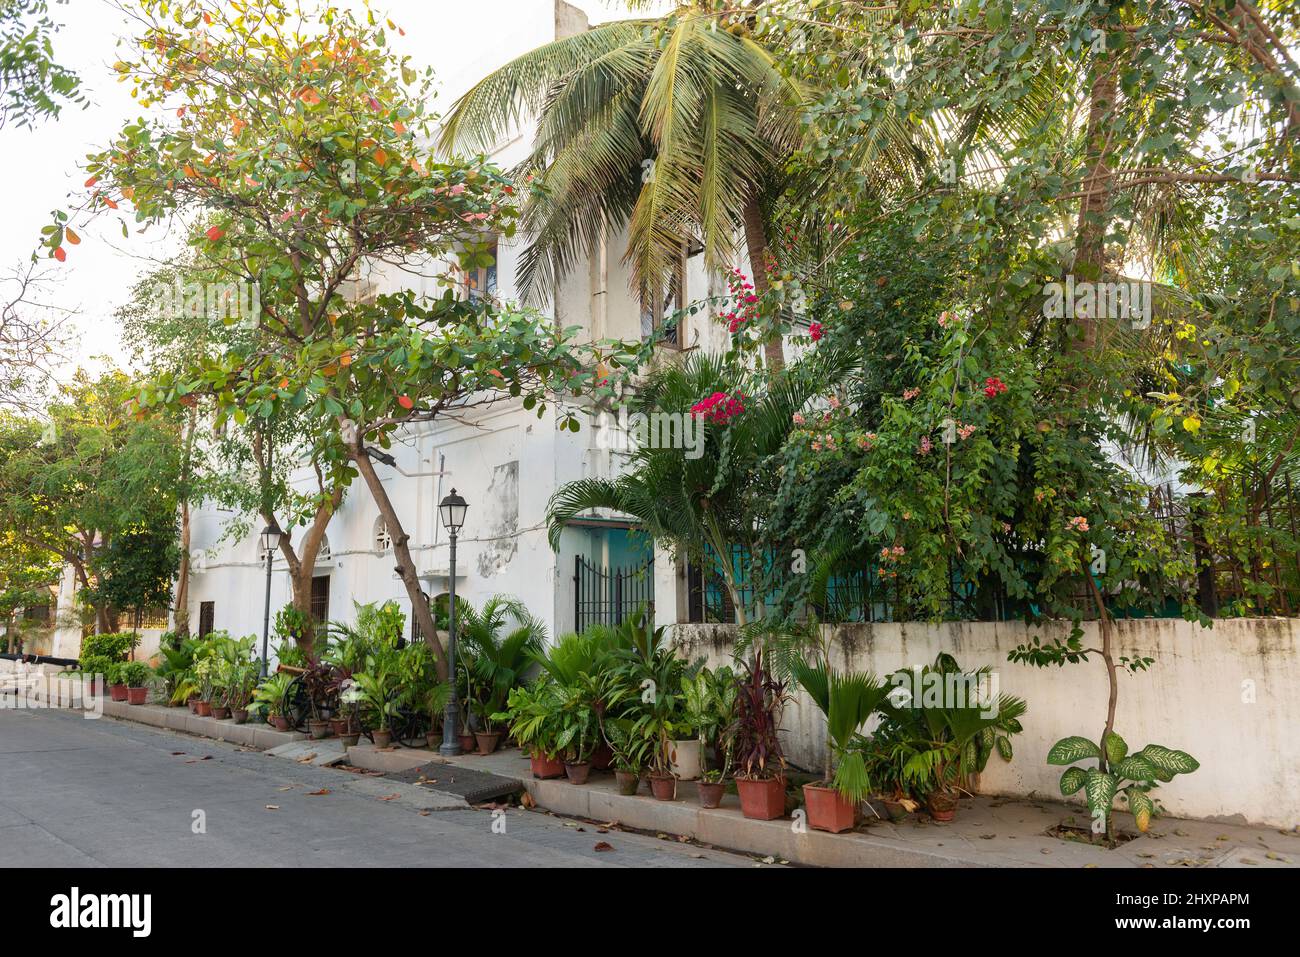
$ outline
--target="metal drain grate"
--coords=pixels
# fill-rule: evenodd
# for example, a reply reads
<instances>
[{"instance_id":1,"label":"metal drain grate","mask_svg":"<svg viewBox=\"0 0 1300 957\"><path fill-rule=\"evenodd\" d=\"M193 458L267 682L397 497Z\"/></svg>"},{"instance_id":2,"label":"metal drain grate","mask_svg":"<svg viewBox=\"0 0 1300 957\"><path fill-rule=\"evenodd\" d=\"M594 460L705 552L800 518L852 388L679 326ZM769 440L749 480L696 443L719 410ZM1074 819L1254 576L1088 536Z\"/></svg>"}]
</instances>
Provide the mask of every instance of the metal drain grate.
<instances>
[{"instance_id":1,"label":"metal drain grate","mask_svg":"<svg viewBox=\"0 0 1300 957\"><path fill-rule=\"evenodd\" d=\"M394 779L462 797L468 804L478 804L498 800L521 792L524 786L520 780L440 762L432 762L414 768L385 775Z\"/></svg>"}]
</instances>

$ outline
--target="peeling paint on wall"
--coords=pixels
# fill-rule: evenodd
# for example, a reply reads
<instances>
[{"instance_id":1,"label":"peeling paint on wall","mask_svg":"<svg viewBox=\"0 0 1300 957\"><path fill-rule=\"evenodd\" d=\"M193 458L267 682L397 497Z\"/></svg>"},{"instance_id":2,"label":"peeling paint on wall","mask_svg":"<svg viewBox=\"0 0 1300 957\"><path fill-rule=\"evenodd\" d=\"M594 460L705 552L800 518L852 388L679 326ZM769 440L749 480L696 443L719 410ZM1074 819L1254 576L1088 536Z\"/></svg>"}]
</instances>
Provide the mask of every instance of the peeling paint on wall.
<instances>
[{"instance_id":1,"label":"peeling paint on wall","mask_svg":"<svg viewBox=\"0 0 1300 957\"><path fill-rule=\"evenodd\" d=\"M501 573L515 556L518 546L517 536L519 517L519 464L517 460L496 467L487 490L486 503L485 539L478 554L478 574L485 578Z\"/></svg>"}]
</instances>

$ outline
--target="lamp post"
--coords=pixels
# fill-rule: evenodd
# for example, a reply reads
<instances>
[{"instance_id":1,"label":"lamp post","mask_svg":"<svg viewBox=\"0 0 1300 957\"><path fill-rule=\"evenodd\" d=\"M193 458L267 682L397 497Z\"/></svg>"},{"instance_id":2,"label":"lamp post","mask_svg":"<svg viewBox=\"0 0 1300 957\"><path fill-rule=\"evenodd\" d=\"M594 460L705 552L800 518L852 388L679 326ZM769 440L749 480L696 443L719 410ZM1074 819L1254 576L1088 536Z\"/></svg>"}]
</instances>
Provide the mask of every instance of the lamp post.
<instances>
[{"instance_id":1,"label":"lamp post","mask_svg":"<svg viewBox=\"0 0 1300 957\"><path fill-rule=\"evenodd\" d=\"M266 573L263 635L260 674L262 678L267 677L271 578L274 553L278 546L282 533L273 515L269 523L260 534L260 542L266 556Z\"/></svg>"},{"instance_id":2,"label":"lamp post","mask_svg":"<svg viewBox=\"0 0 1300 957\"><path fill-rule=\"evenodd\" d=\"M461 753L456 725L458 716L456 669L456 551L457 535L464 522L468 503L454 489L439 503L439 511L442 523L449 533L450 557L449 578L448 672L450 683L450 691L444 713L443 741L438 752L445 756L455 756Z\"/></svg>"}]
</instances>

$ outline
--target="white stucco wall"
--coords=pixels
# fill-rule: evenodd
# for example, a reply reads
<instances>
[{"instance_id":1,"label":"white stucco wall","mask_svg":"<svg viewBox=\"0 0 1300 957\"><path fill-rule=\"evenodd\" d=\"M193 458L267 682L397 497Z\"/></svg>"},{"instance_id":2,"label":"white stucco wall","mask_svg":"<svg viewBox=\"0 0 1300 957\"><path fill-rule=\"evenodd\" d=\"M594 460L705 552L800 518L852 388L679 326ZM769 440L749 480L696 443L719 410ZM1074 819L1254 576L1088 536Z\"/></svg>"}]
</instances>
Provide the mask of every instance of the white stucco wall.
<instances>
[{"instance_id":1,"label":"white stucco wall","mask_svg":"<svg viewBox=\"0 0 1300 957\"><path fill-rule=\"evenodd\" d=\"M1161 786L1155 794L1170 815L1292 828L1300 817L1300 712L1300 619L1219 620L1211 630L1177 619L1118 621L1117 654L1155 658L1150 671L1121 675L1116 730L1134 751L1151 742L1189 752L1201 763L1197 771ZM1077 734L1098 740L1104 727L1108 692L1104 664L1095 655L1088 663L1043 669L1007 662L1007 653L1034 633L1022 623L880 624L836 627L832 661L835 667L873 672L882 677L903 667L931 662L940 651L952 653L965 670L988 665L998 673L999 691L1025 698L1024 733L1014 738L1015 757L1009 764L992 757L980 781L982 792L1060 798L1058 783L1063 768L1046 765L1047 750L1060 738ZM783 742L792 761L805 768L820 768L825 748L824 719L801 691L783 715ZM677 625L674 635L686 657L707 656L714 664L730 661L731 626ZM1085 647L1099 644L1095 623L1085 623ZM1044 637L1068 635L1068 624L1042 630Z\"/></svg>"}]
</instances>

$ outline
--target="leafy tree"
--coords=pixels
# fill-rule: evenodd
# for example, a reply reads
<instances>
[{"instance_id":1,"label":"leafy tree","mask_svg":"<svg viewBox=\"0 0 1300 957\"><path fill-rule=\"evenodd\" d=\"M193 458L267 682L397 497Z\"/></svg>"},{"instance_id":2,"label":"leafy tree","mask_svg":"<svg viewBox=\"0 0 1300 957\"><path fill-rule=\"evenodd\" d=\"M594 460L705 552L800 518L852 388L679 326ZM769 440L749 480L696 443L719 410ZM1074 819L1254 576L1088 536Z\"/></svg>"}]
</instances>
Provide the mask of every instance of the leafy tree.
<instances>
[{"instance_id":1,"label":"leafy tree","mask_svg":"<svg viewBox=\"0 0 1300 957\"><path fill-rule=\"evenodd\" d=\"M20 127L29 126L45 118L57 117L65 102L86 103L85 98L79 91L80 80L74 72L55 61L52 38L59 28L50 17L48 0L0 0L0 128L11 122Z\"/></svg>"},{"instance_id":2,"label":"leafy tree","mask_svg":"<svg viewBox=\"0 0 1300 957\"><path fill-rule=\"evenodd\" d=\"M50 603L50 586L58 582L62 567L57 556L50 552L31 545L19 538L11 531L5 531L0 537L0 622L4 623L7 640L7 652L14 653L20 630L15 615L19 610Z\"/></svg>"},{"instance_id":3,"label":"leafy tree","mask_svg":"<svg viewBox=\"0 0 1300 957\"><path fill-rule=\"evenodd\" d=\"M121 610L131 609L134 614L133 628L138 631L143 612L148 609L171 606L173 594L173 583L180 561L175 511L150 515L137 526L121 530L95 556L91 564L96 583L83 594L83 600Z\"/></svg>"},{"instance_id":4,"label":"leafy tree","mask_svg":"<svg viewBox=\"0 0 1300 957\"><path fill-rule=\"evenodd\" d=\"M256 0L239 10L141 0L139 32L119 68L151 115L125 127L113 144L89 160L91 196L82 211L96 214L122 198L133 205L137 220L150 224L179 215L189 223L189 242L204 270L259 285L260 310L248 344L178 373L159 373L141 398L147 408L210 397L217 410L216 425L281 422L294 410L312 423L312 464L330 477L331 488L362 477L392 533L396 565L443 677L445 666L399 516L374 467L397 429L513 395L543 415L549 386L578 391L592 382L595 362L579 363L560 332L532 315L459 298L450 286L439 295L375 294L367 284L378 266L430 271L455 247L464 266L487 264L486 236L513 231L515 185L487 166L433 157L426 145L432 117L425 110L429 82L388 50L385 27L372 15L328 8L308 12L280 0ZM576 419L564 412L560 424L576 429Z\"/></svg>"},{"instance_id":5,"label":"leafy tree","mask_svg":"<svg viewBox=\"0 0 1300 957\"><path fill-rule=\"evenodd\" d=\"M79 371L48 410L48 421L8 418L0 431L0 532L30 547L52 553L71 566L82 594L92 599L98 632L117 631L117 609L96 592L96 561L118 536L159 515L174 516L177 458L175 434L163 423L143 420L132 404L138 385L119 372L109 372L95 379Z\"/></svg>"}]
</instances>

